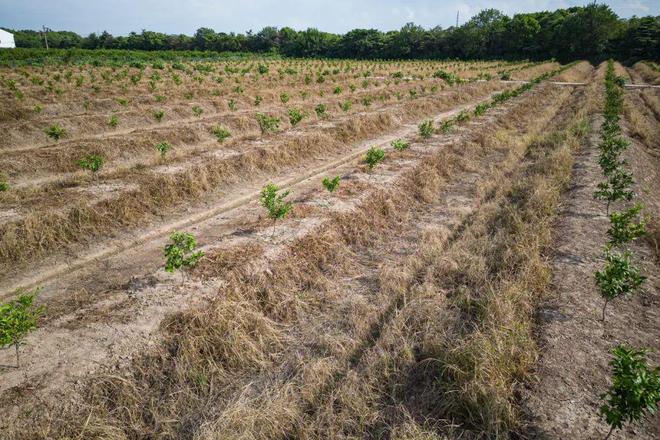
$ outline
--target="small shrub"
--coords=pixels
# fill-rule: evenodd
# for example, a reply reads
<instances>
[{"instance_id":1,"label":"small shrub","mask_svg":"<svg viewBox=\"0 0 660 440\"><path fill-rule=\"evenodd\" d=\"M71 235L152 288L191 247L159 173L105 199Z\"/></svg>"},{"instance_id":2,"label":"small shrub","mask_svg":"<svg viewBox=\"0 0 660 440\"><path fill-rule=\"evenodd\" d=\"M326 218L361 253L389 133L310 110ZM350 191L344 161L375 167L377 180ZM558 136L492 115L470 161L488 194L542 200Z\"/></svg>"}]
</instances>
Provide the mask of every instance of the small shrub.
<instances>
[{"instance_id":1,"label":"small shrub","mask_svg":"<svg viewBox=\"0 0 660 440\"><path fill-rule=\"evenodd\" d=\"M280 99L283 104L286 104L289 100L290 98L288 94L287 93L283 93L280 95Z\"/></svg>"},{"instance_id":2,"label":"small shrub","mask_svg":"<svg viewBox=\"0 0 660 440\"><path fill-rule=\"evenodd\" d=\"M171 243L167 244L164 249L164 255L166 259L165 268L167 272L172 273L176 270L181 270L182 278L182 283L185 278L185 272L196 265L199 260L205 254L201 251L195 251L197 245L194 236L190 233L186 233L175 231L170 235Z\"/></svg>"},{"instance_id":3,"label":"small shrub","mask_svg":"<svg viewBox=\"0 0 660 440\"><path fill-rule=\"evenodd\" d=\"M505 72L501 74L500 79L504 81L507 81L511 80L511 74L509 72Z\"/></svg>"},{"instance_id":4,"label":"small shrub","mask_svg":"<svg viewBox=\"0 0 660 440\"><path fill-rule=\"evenodd\" d=\"M594 198L601 200L605 200L607 203L606 209L608 214L609 214L610 203L621 200L631 201L635 194L632 188L634 182L631 174L621 167L619 167L611 172L606 182L602 182L597 185L597 189L594 193Z\"/></svg>"},{"instance_id":5,"label":"small shrub","mask_svg":"<svg viewBox=\"0 0 660 440\"><path fill-rule=\"evenodd\" d=\"M162 110L157 110L153 112L153 114L154 118L159 122L161 122L165 115L165 112Z\"/></svg>"},{"instance_id":6,"label":"small shrub","mask_svg":"<svg viewBox=\"0 0 660 440\"><path fill-rule=\"evenodd\" d=\"M164 157L171 148L170 144L166 142L162 142L155 145L156 150L159 152L161 157Z\"/></svg>"},{"instance_id":7,"label":"small shrub","mask_svg":"<svg viewBox=\"0 0 660 440\"><path fill-rule=\"evenodd\" d=\"M26 335L37 327L37 321L39 317L44 311L44 307L35 307L33 304L34 297L38 294L39 289L29 293L24 293L20 291L17 299L0 306L0 347L14 346L15 350L17 368L20 368L19 346Z\"/></svg>"},{"instance_id":8,"label":"small shrub","mask_svg":"<svg viewBox=\"0 0 660 440\"><path fill-rule=\"evenodd\" d=\"M600 414L610 426L610 430L606 438L610 436L615 429L622 429L624 423L630 423L638 421L645 415L653 415L659 406L660 398L660 367L652 368L648 366L646 358L646 351L620 345L612 350L613 357L610 362L612 369L612 384L608 392L602 395L601 399L605 401L600 408Z\"/></svg>"},{"instance_id":9,"label":"small shrub","mask_svg":"<svg viewBox=\"0 0 660 440\"><path fill-rule=\"evenodd\" d=\"M480 116L486 112L488 110L489 106L488 104L484 103L480 103L475 107L474 112L473 111L474 116Z\"/></svg>"},{"instance_id":10,"label":"small shrub","mask_svg":"<svg viewBox=\"0 0 660 440\"><path fill-rule=\"evenodd\" d=\"M262 134L264 134L275 131L279 128L280 119L276 117L267 115L262 113L257 113L256 116Z\"/></svg>"},{"instance_id":11,"label":"small shrub","mask_svg":"<svg viewBox=\"0 0 660 440\"><path fill-rule=\"evenodd\" d=\"M267 210L269 218L273 221L273 231L271 237L274 233L274 227L275 223L278 219L282 219L286 217L292 208L292 203L284 200L290 192L287 190L279 194L279 187L272 183L270 183L262 188L260 195L260 204Z\"/></svg>"},{"instance_id":12,"label":"small shrub","mask_svg":"<svg viewBox=\"0 0 660 440\"><path fill-rule=\"evenodd\" d=\"M264 99L260 96L259 95L255 96L254 104L255 106L259 106L263 100Z\"/></svg>"},{"instance_id":13,"label":"small shrub","mask_svg":"<svg viewBox=\"0 0 660 440\"><path fill-rule=\"evenodd\" d=\"M223 143L227 138L231 136L231 133L226 129L222 127L218 126L214 126L211 130L212 133L216 138L219 143Z\"/></svg>"},{"instance_id":14,"label":"small shrub","mask_svg":"<svg viewBox=\"0 0 660 440\"><path fill-rule=\"evenodd\" d=\"M440 127L440 129L444 135L450 133L453 127L453 120L449 119L441 122Z\"/></svg>"},{"instance_id":15,"label":"small shrub","mask_svg":"<svg viewBox=\"0 0 660 440\"><path fill-rule=\"evenodd\" d=\"M338 86L333 90L333 93L337 95L342 93L342 88Z\"/></svg>"},{"instance_id":16,"label":"small shrub","mask_svg":"<svg viewBox=\"0 0 660 440\"><path fill-rule=\"evenodd\" d=\"M376 165L384 160L385 154L384 150L379 148L373 147L367 151L365 158L365 162L368 166L371 171Z\"/></svg>"},{"instance_id":17,"label":"small shrub","mask_svg":"<svg viewBox=\"0 0 660 440\"><path fill-rule=\"evenodd\" d=\"M118 119L117 115L112 115L109 120L108 123L110 127L116 128L118 125Z\"/></svg>"},{"instance_id":18,"label":"small shrub","mask_svg":"<svg viewBox=\"0 0 660 440\"><path fill-rule=\"evenodd\" d=\"M326 105L321 103L322 104L318 104L315 108L315 111L317 115L317 117L321 118L325 116L326 115L327 107Z\"/></svg>"},{"instance_id":19,"label":"small shrub","mask_svg":"<svg viewBox=\"0 0 660 440\"><path fill-rule=\"evenodd\" d=\"M64 136L66 135L66 130L58 124L54 124L44 130L45 134L52 139L56 140L56 141L60 139Z\"/></svg>"},{"instance_id":20,"label":"small shrub","mask_svg":"<svg viewBox=\"0 0 660 440\"><path fill-rule=\"evenodd\" d=\"M434 78L439 78L444 80L447 84L451 86L458 82L460 82L460 79L455 75L451 73L447 72L443 70L437 70L433 75Z\"/></svg>"},{"instance_id":21,"label":"small shrub","mask_svg":"<svg viewBox=\"0 0 660 440\"><path fill-rule=\"evenodd\" d=\"M347 112L351 109L352 105L352 102L350 101L345 101L340 105L341 109L345 112Z\"/></svg>"},{"instance_id":22,"label":"small shrub","mask_svg":"<svg viewBox=\"0 0 660 440\"><path fill-rule=\"evenodd\" d=\"M338 187L341 179L340 176L337 176L332 179L325 177L322 181L323 186L331 193L335 191Z\"/></svg>"},{"instance_id":23,"label":"small shrub","mask_svg":"<svg viewBox=\"0 0 660 440\"><path fill-rule=\"evenodd\" d=\"M621 253L608 247L605 255L606 263L603 271L597 271L595 275L597 284L601 294L605 300L602 311L602 319L604 322L606 306L612 300L620 296L631 296L637 288L639 288L646 278L640 274L640 270L631 261L631 254L627 250Z\"/></svg>"},{"instance_id":24,"label":"small shrub","mask_svg":"<svg viewBox=\"0 0 660 440\"><path fill-rule=\"evenodd\" d=\"M202 115L203 113L203 109L199 106L193 106L192 109L193 114L198 117Z\"/></svg>"},{"instance_id":25,"label":"small shrub","mask_svg":"<svg viewBox=\"0 0 660 440\"><path fill-rule=\"evenodd\" d=\"M459 113L456 117L456 121L461 122L462 122L466 121L470 119L470 115L468 111L464 110L463 110L459 112Z\"/></svg>"},{"instance_id":26,"label":"small shrub","mask_svg":"<svg viewBox=\"0 0 660 440\"><path fill-rule=\"evenodd\" d=\"M267 65L263 64L259 64L258 69L259 74L264 75L268 73L269 71L269 69Z\"/></svg>"},{"instance_id":27,"label":"small shrub","mask_svg":"<svg viewBox=\"0 0 660 440\"><path fill-rule=\"evenodd\" d=\"M234 99L230 99L228 103L229 110L236 111L238 107L237 108L237 103Z\"/></svg>"},{"instance_id":28,"label":"small shrub","mask_svg":"<svg viewBox=\"0 0 660 440\"><path fill-rule=\"evenodd\" d=\"M409 148L410 144L401 139L397 139L391 142L392 147L398 151L402 151L408 148Z\"/></svg>"},{"instance_id":29,"label":"small shrub","mask_svg":"<svg viewBox=\"0 0 660 440\"><path fill-rule=\"evenodd\" d=\"M288 113L290 122L292 126L294 126L298 124L305 117L305 113L298 109L289 109Z\"/></svg>"},{"instance_id":30,"label":"small shrub","mask_svg":"<svg viewBox=\"0 0 660 440\"><path fill-rule=\"evenodd\" d=\"M646 235L645 221L643 218L637 223L633 221L639 217L643 205L637 203L634 207L622 212L614 212L610 214L611 228L606 232L610 238L609 244L612 246L619 246L625 243L629 242Z\"/></svg>"},{"instance_id":31,"label":"small shrub","mask_svg":"<svg viewBox=\"0 0 660 440\"><path fill-rule=\"evenodd\" d=\"M419 126L419 132L420 136L424 139L430 139L434 132L433 121L431 120L424 120Z\"/></svg>"},{"instance_id":32,"label":"small shrub","mask_svg":"<svg viewBox=\"0 0 660 440\"><path fill-rule=\"evenodd\" d=\"M96 176L96 174L102 167L104 163L104 158L97 154L90 154L79 160L78 164L81 169L91 171L94 176Z\"/></svg>"}]
</instances>

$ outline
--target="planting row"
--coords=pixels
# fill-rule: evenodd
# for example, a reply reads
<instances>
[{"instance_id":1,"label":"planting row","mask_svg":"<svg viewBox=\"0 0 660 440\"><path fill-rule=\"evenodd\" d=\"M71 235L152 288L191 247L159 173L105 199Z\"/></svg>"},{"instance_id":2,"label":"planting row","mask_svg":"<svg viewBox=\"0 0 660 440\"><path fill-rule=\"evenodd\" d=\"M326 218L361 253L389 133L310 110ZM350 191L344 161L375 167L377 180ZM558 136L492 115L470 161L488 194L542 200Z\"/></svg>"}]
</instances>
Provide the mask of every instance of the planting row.
<instances>
[{"instance_id":1,"label":"planting row","mask_svg":"<svg viewBox=\"0 0 660 440\"><path fill-rule=\"evenodd\" d=\"M630 204L635 198L633 175L626 168L626 161L621 156L623 151L628 148L629 142L623 137L619 121L623 106L624 78L615 75L614 62L609 60L605 80L605 103L598 162L605 178L594 194L595 198L606 202L605 209L610 221L610 227L607 232L608 238L604 251L604 268L595 273L596 282L604 301L602 312L602 321L605 326L606 308L609 302L620 297L630 297L639 289L645 280L628 245L646 234L645 219L642 213L643 204L636 203L621 210L610 211L611 205ZM613 357L610 363L613 370L612 385L603 398L601 414L610 426L608 437L617 429L621 429L624 424L634 422L655 411L660 403L660 367L652 368L647 364L646 355L647 350L620 345L612 350Z\"/></svg>"}]
</instances>

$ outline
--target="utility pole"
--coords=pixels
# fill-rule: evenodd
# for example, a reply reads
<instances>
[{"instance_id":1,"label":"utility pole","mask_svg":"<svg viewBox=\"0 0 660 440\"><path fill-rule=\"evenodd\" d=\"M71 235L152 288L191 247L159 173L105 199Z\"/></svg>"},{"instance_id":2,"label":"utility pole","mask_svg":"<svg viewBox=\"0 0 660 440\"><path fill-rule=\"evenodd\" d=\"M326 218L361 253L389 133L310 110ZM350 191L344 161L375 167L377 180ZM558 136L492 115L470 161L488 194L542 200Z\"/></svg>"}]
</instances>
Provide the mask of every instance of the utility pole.
<instances>
[{"instance_id":1,"label":"utility pole","mask_svg":"<svg viewBox=\"0 0 660 440\"><path fill-rule=\"evenodd\" d=\"M50 30L44 25L42 25L44 39L45 41L46 50L48 50L49 49L47 37L47 32Z\"/></svg>"}]
</instances>

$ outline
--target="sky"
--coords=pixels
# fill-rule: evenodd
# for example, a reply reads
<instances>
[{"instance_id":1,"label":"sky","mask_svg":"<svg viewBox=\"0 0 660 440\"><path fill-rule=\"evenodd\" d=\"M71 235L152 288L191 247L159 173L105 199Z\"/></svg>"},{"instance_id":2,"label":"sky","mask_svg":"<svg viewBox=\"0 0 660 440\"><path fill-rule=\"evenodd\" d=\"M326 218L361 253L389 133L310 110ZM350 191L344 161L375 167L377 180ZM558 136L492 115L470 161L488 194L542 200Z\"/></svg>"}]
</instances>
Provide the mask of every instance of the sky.
<instances>
[{"instance_id":1,"label":"sky","mask_svg":"<svg viewBox=\"0 0 660 440\"><path fill-rule=\"evenodd\" d=\"M208 27L217 31L243 33L248 30L258 31L266 26L291 27L298 30L315 27L323 31L343 33L355 28L376 28L384 31L398 29L407 22L413 22L426 28L437 26L448 27L455 23L458 10L461 24L484 8L496 8L509 15L520 12L542 11L587 4L592 0L529 0L525 1L505 0L484 1L476 0L310 0L306 1L284 0L34 0L0 0L0 27L15 29L40 29L43 24L54 30L69 30L84 35L105 30L115 35L125 35L132 31L150 30L173 34L183 33L191 36L199 27ZM611 0L598 2L608 4L620 17L660 15L660 0Z\"/></svg>"}]
</instances>

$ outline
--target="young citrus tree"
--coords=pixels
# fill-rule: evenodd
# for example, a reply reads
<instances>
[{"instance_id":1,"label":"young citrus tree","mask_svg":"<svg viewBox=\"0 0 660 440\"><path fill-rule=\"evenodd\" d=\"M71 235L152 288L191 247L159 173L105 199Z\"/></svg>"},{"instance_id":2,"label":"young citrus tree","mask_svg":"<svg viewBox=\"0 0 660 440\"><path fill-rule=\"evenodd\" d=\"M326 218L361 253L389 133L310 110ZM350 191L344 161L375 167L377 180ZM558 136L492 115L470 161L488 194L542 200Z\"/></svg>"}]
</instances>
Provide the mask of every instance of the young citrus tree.
<instances>
[{"instance_id":1,"label":"young citrus tree","mask_svg":"<svg viewBox=\"0 0 660 440\"><path fill-rule=\"evenodd\" d=\"M196 265L198 261L205 254L201 251L195 251L197 244L193 234L175 231L170 236L170 243L165 246L164 253L166 259L165 268L167 272L172 273L176 270L180 270L182 275L182 284L185 279L185 272Z\"/></svg>"},{"instance_id":2,"label":"young citrus tree","mask_svg":"<svg viewBox=\"0 0 660 440\"><path fill-rule=\"evenodd\" d=\"M607 247L605 256L606 262L604 269L595 273L596 281L601 293L605 300L602 311L602 320L605 321L605 312L607 304L612 300L620 296L631 296L637 288L639 288L645 279L641 274L639 269L632 263L630 252L626 250L622 253Z\"/></svg>"},{"instance_id":3,"label":"young citrus tree","mask_svg":"<svg viewBox=\"0 0 660 440\"><path fill-rule=\"evenodd\" d=\"M96 178L98 172L102 167L104 163L104 158L97 154L90 154L79 160L78 164L83 170L87 170L91 171L93 176Z\"/></svg>"},{"instance_id":4,"label":"young citrus tree","mask_svg":"<svg viewBox=\"0 0 660 440\"><path fill-rule=\"evenodd\" d=\"M340 176L336 176L332 179L328 178L329 177L325 177L322 181L323 186L331 193L335 191L339 185L340 181Z\"/></svg>"},{"instance_id":5,"label":"young citrus tree","mask_svg":"<svg viewBox=\"0 0 660 440\"><path fill-rule=\"evenodd\" d=\"M424 139L428 139L432 136L434 131L433 122L432 120L424 120L419 126L419 132L420 136Z\"/></svg>"},{"instance_id":6,"label":"young citrus tree","mask_svg":"<svg viewBox=\"0 0 660 440\"><path fill-rule=\"evenodd\" d=\"M384 160L385 154L384 150L375 147L371 147L367 152L365 158L365 162L371 171L378 163Z\"/></svg>"},{"instance_id":7,"label":"young citrus tree","mask_svg":"<svg viewBox=\"0 0 660 440\"><path fill-rule=\"evenodd\" d=\"M410 144L410 143L405 141L402 139L397 139L393 141L392 140L391 144L394 149L398 151L403 151L408 148L409 148Z\"/></svg>"},{"instance_id":8,"label":"young citrus tree","mask_svg":"<svg viewBox=\"0 0 660 440\"><path fill-rule=\"evenodd\" d=\"M615 211L610 214L611 227L607 232L610 238L609 244L613 246L618 246L637 239L646 235L646 227L644 218L640 218L638 222L634 221L640 216L640 212L644 205L638 203L634 207L622 212Z\"/></svg>"},{"instance_id":9,"label":"young citrus tree","mask_svg":"<svg viewBox=\"0 0 660 440\"><path fill-rule=\"evenodd\" d=\"M260 204L268 211L268 215L273 221L273 228L271 238L274 234L275 223L278 219L282 219L286 217L292 208L292 203L284 200L290 192L287 190L279 194L278 193L280 189L276 184L270 183L262 188L260 196Z\"/></svg>"},{"instance_id":10,"label":"young citrus tree","mask_svg":"<svg viewBox=\"0 0 660 440\"><path fill-rule=\"evenodd\" d=\"M606 436L606 440L610 437L615 429L622 429L624 423L631 423L639 420L645 415L651 415L657 410L660 403L660 367L652 368L648 366L646 358L646 350L640 350L619 345L612 351L613 357L610 362L613 371L612 384L608 392L600 396L605 402L600 408L600 412L610 426L610 430Z\"/></svg>"},{"instance_id":11,"label":"young citrus tree","mask_svg":"<svg viewBox=\"0 0 660 440\"><path fill-rule=\"evenodd\" d=\"M39 288L30 293L25 293L19 292L19 296L16 300L0 306L0 347L11 346L15 347L17 369L20 368L19 346L23 338L31 331L37 327L37 321L39 317L44 311L44 307L35 307L33 304L34 297L38 294Z\"/></svg>"}]
</instances>

